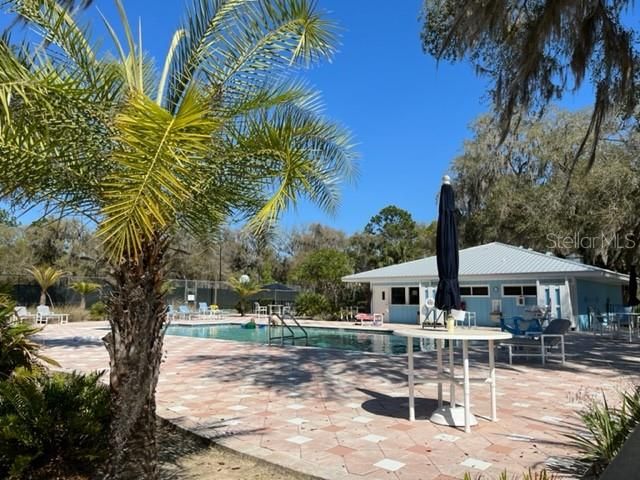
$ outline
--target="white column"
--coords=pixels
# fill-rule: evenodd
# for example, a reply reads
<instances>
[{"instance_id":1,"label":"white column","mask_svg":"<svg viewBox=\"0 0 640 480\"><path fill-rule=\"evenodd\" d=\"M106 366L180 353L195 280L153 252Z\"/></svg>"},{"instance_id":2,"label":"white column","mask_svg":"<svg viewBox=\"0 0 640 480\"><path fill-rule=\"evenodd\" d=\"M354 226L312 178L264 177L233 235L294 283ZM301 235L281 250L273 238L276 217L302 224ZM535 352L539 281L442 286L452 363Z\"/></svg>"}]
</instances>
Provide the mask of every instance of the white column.
<instances>
[{"instance_id":1,"label":"white column","mask_svg":"<svg viewBox=\"0 0 640 480\"><path fill-rule=\"evenodd\" d=\"M414 390L414 373L413 350L413 338L409 336L407 338L408 372L408 377L409 399L409 421L415 421L415 413Z\"/></svg>"},{"instance_id":2,"label":"white column","mask_svg":"<svg viewBox=\"0 0 640 480\"><path fill-rule=\"evenodd\" d=\"M441 408L443 405L443 394L442 381L441 376L443 372L443 354L442 350L444 341L441 339L436 340L437 354L437 366L438 384L437 388L438 392L438 408Z\"/></svg>"},{"instance_id":3,"label":"white column","mask_svg":"<svg viewBox=\"0 0 640 480\"><path fill-rule=\"evenodd\" d=\"M469 433L471 431L470 426L470 393L469 370L468 345L468 341L463 339L463 374L464 396L464 415L465 433Z\"/></svg>"},{"instance_id":4,"label":"white column","mask_svg":"<svg viewBox=\"0 0 640 480\"><path fill-rule=\"evenodd\" d=\"M454 358L453 341L449 339L449 351L450 387L450 408L456 408L455 389L455 369Z\"/></svg>"},{"instance_id":5,"label":"white column","mask_svg":"<svg viewBox=\"0 0 640 480\"><path fill-rule=\"evenodd\" d=\"M491 405L491 421L497 421L496 394L496 381L495 360L494 343L493 339L488 341L489 355L490 383Z\"/></svg>"}]
</instances>

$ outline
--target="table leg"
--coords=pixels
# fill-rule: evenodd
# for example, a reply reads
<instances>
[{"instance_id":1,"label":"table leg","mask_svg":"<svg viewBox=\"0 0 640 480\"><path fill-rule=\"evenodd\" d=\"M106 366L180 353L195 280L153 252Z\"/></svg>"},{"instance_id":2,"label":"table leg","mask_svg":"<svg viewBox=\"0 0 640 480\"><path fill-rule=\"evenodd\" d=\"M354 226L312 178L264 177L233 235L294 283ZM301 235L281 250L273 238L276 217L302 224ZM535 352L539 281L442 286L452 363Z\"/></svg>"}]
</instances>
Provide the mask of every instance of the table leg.
<instances>
[{"instance_id":1,"label":"table leg","mask_svg":"<svg viewBox=\"0 0 640 480\"><path fill-rule=\"evenodd\" d=\"M455 387L456 389L455 382L455 367L454 358L453 341L449 339L449 358L450 380L450 408L456 408Z\"/></svg>"},{"instance_id":2,"label":"table leg","mask_svg":"<svg viewBox=\"0 0 640 480\"><path fill-rule=\"evenodd\" d=\"M441 339L436 340L437 354L437 363L438 385L438 408L441 408L443 405L443 394L442 381L440 377L443 372L443 364L442 360L443 352L442 353L443 345L443 340Z\"/></svg>"},{"instance_id":3,"label":"table leg","mask_svg":"<svg viewBox=\"0 0 640 480\"><path fill-rule=\"evenodd\" d=\"M413 337L407 337L408 370L409 403L409 421L415 421L415 414L414 391L414 372L413 349Z\"/></svg>"},{"instance_id":4,"label":"table leg","mask_svg":"<svg viewBox=\"0 0 640 480\"><path fill-rule=\"evenodd\" d=\"M464 396L464 413L465 433L469 433L471 431L470 426L470 393L469 370L468 345L468 341L463 339L463 374Z\"/></svg>"},{"instance_id":5,"label":"table leg","mask_svg":"<svg viewBox=\"0 0 640 480\"><path fill-rule=\"evenodd\" d=\"M490 382L491 404L491 421L497 421L496 396L496 378L494 348L494 340L488 340L489 356Z\"/></svg>"}]
</instances>

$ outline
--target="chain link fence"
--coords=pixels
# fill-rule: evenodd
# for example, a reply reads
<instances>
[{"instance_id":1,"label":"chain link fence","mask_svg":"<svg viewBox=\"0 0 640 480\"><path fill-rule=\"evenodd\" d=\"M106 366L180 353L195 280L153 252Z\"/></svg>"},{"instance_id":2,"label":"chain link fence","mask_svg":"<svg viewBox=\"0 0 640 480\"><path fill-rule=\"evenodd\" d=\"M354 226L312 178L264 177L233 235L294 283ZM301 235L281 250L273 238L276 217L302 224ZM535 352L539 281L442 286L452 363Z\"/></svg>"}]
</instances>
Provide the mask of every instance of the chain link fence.
<instances>
[{"instance_id":1,"label":"chain link fence","mask_svg":"<svg viewBox=\"0 0 640 480\"><path fill-rule=\"evenodd\" d=\"M234 309L239 301L239 297L227 282L222 282L203 280L169 279L170 288L167 297L167 303L175 305L186 304L194 306L201 302L211 305L216 304L222 309ZM106 277L77 277L69 276L62 279L47 291L48 301L55 306L80 304L80 295L71 288L72 283L81 281L95 283L101 285L101 289L96 292L86 295L86 304L87 308L104 298L109 293L110 287ZM0 292L10 293L19 305L37 305L40 297L40 288L29 276L0 274ZM249 303L258 302L264 305L271 304L293 304L300 290L299 287L280 284L265 285L264 290L250 297Z\"/></svg>"}]
</instances>

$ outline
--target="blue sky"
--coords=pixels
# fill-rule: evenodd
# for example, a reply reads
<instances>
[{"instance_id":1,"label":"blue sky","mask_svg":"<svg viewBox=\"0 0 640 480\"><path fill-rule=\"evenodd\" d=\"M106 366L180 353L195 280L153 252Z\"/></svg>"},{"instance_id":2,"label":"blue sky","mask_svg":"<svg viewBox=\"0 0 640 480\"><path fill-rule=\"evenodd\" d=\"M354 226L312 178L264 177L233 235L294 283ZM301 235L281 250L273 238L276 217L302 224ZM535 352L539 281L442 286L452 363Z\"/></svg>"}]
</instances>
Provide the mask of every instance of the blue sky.
<instances>
[{"instance_id":1,"label":"blue sky","mask_svg":"<svg viewBox=\"0 0 640 480\"><path fill-rule=\"evenodd\" d=\"M358 144L360 175L355 184L345 185L340 209L335 216L328 216L314 206L304 202L283 217L281 223L284 228L316 222L331 225L351 233L362 229L369 219L386 205L394 204L409 211L419 222L429 222L436 217L436 196L442 176L453 158L461 152L463 140L469 136L468 126L475 117L489 109L486 93L487 80L476 76L467 63L452 65L444 63L438 64L421 50L419 16L422 0L403 0L394 2L363 0L318 0L319 7L341 26L341 44L333 61L316 67L304 74L323 94L327 116L347 126L353 133ZM163 58L174 30L178 25L184 3L180 0L165 1L123 0L131 22L136 23L139 16L142 20L144 48L157 58ZM96 0L86 15L99 22L98 7L114 24L119 22L112 0ZM570 108L587 107L591 101L589 93L584 91L576 96L567 98L562 104Z\"/></svg>"}]
</instances>

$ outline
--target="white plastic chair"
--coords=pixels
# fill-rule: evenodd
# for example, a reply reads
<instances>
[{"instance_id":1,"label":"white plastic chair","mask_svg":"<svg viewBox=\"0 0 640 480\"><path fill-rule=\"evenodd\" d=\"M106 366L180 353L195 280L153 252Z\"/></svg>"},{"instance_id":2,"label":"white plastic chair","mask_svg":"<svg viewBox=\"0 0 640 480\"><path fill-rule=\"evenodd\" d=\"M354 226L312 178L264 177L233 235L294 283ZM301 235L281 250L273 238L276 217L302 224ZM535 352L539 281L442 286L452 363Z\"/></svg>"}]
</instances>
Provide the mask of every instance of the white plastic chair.
<instances>
[{"instance_id":1,"label":"white plastic chair","mask_svg":"<svg viewBox=\"0 0 640 480\"><path fill-rule=\"evenodd\" d=\"M36 315L29 313L25 306L16 306L14 309L14 313L12 314L11 319L12 323L21 323L28 319L35 319Z\"/></svg>"},{"instance_id":2,"label":"white plastic chair","mask_svg":"<svg viewBox=\"0 0 640 480\"><path fill-rule=\"evenodd\" d=\"M45 305L39 305L36 310L36 324L42 324L46 325L50 319L59 320L59 324L67 324L69 315L67 314L56 314L50 310L49 306Z\"/></svg>"},{"instance_id":3,"label":"white plastic chair","mask_svg":"<svg viewBox=\"0 0 640 480\"><path fill-rule=\"evenodd\" d=\"M471 323L473 323L474 328L477 327L476 314L475 312L466 311L466 320L469 328L471 328Z\"/></svg>"},{"instance_id":4,"label":"white plastic chair","mask_svg":"<svg viewBox=\"0 0 640 480\"><path fill-rule=\"evenodd\" d=\"M458 310L452 309L450 313L453 318L456 325L460 323L463 327L465 322L466 316L466 312L463 310Z\"/></svg>"},{"instance_id":5,"label":"white plastic chair","mask_svg":"<svg viewBox=\"0 0 640 480\"><path fill-rule=\"evenodd\" d=\"M268 310L267 306L261 306L259 302L255 302L254 305L254 314L259 318L257 319L263 318L261 317L267 318L268 314Z\"/></svg>"}]
</instances>

